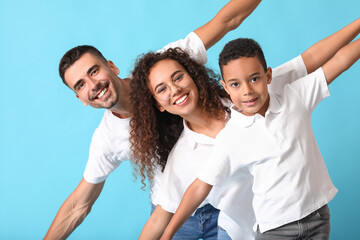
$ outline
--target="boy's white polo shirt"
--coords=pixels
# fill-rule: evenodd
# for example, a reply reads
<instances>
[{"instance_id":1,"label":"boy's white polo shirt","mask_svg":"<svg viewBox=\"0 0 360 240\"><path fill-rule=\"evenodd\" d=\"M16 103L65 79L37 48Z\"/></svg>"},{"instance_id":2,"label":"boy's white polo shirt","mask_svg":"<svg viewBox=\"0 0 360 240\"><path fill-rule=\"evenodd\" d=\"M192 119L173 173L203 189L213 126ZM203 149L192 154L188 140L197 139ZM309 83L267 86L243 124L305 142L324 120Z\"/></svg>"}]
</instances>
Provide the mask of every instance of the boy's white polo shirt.
<instances>
[{"instance_id":1,"label":"boy's white polo shirt","mask_svg":"<svg viewBox=\"0 0 360 240\"><path fill-rule=\"evenodd\" d=\"M227 177L238 174L239 169L247 169L253 176L253 190L254 196L253 205L257 221L261 232L264 232L303 218L329 202L337 194L337 189L333 186L313 133L311 125L311 114L318 103L329 95L327 83L322 68L317 71L286 86L283 92L276 94L270 94L270 103L265 118L258 114L251 116L246 116L235 110L231 109L231 117L226 126L217 136L208 166L201 173L198 178L212 185L222 184ZM240 215L234 215L234 205L227 205L221 209L234 220L241 219ZM229 194L223 198L233 198L234 194Z\"/></svg>"},{"instance_id":2,"label":"boy's white polo shirt","mask_svg":"<svg viewBox=\"0 0 360 240\"><path fill-rule=\"evenodd\" d=\"M130 118L126 119L117 118L110 110L105 110L104 115L98 127L95 131L93 135L90 147L88 160L84 174L84 178L87 182L95 184L105 181L109 174L114 170L124 161L130 160L130 152L129 135L130 128L129 124ZM162 52L169 48L173 48L178 47L186 51L190 56L193 59L200 64L205 64L207 61L207 55L205 47L200 38L193 32L192 32L183 39L170 43L158 51ZM154 184L151 193L152 203L157 204L156 198L157 190L161 180L162 174L160 169L156 169L156 172L154 176Z\"/></svg>"},{"instance_id":3,"label":"boy's white polo shirt","mask_svg":"<svg viewBox=\"0 0 360 240\"><path fill-rule=\"evenodd\" d=\"M159 197L158 201L164 210L174 213L179 205L184 193L190 184L195 180L198 175L209 163L210 154L212 150L215 139L202 134L197 133L190 130L184 121L184 130L170 154L164 172L162 182L160 186L158 195ZM238 170L243 172L242 174L234 175L228 179L222 186L214 187L207 199L199 207L209 203L221 210L228 205L234 206L233 210L236 215L243 216L235 222L222 211L219 213L218 225L225 229L232 239L236 240L240 240L254 239L253 226L255 223L255 218L252 206L252 201L253 195L251 190L252 182L252 178L249 173L243 170ZM275 92L281 91L286 84L302 77L307 74L305 65L300 55L273 70L273 80L268 91ZM236 194L236 198L224 198L225 194L233 193Z\"/></svg>"}]
</instances>

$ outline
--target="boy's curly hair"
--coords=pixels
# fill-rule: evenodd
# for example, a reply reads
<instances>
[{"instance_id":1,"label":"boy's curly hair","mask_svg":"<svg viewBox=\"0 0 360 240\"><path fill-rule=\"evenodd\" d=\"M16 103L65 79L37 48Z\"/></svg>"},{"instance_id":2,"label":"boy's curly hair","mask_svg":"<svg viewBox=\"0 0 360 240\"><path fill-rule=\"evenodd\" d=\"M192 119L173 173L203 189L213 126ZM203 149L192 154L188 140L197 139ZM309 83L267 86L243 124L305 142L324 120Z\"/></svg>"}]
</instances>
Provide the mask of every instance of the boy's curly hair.
<instances>
[{"instance_id":1,"label":"boy's curly hair","mask_svg":"<svg viewBox=\"0 0 360 240\"><path fill-rule=\"evenodd\" d=\"M224 118L225 110L220 98L230 98L219 83L219 76L209 69L191 59L187 53L178 48L171 48L162 53L158 53L150 52L139 57L136 62L132 75L130 99L131 102L133 115L130 121L130 139L132 155L135 165L135 173L141 174L141 181L144 188L146 185L145 181L147 176L151 187L153 183L154 171L159 164L164 171L169 153L177 141L183 129L183 119L179 116L164 112L159 111L156 105L156 101L153 96L148 86L148 76L153 66L158 62L165 59L171 59L176 61L181 64L194 81L199 91L199 101L201 105L204 116L208 119L214 118L219 119Z\"/></svg>"}]
</instances>

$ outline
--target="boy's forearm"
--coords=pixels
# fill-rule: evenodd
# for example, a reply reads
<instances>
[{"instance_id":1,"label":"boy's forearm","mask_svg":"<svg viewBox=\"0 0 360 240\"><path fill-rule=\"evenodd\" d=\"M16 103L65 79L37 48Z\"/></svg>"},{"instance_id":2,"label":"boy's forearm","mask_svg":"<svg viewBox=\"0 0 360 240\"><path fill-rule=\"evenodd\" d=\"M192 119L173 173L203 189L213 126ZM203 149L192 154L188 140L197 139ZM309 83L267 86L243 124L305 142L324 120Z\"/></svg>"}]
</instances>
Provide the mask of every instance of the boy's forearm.
<instances>
[{"instance_id":1,"label":"boy's forearm","mask_svg":"<svg viewBox=\"0 0 360 240\"><path fill-rule=\"evenodd\" d=\"M322 66L328 61L335 55L337 51L353 40L360 32L360 18L359 18L335 33L324 39L318 42L312 46L302 54L302 57L306 66L308 74Z\"/></svg>"},{"instance_id":2,"label":"boy's forearm","mask_svg":"<svg viewBox=\"0 0 360 240\"><path fill-rule=\"evenodd\" d=\"M212 188L212 186L198 179L196 179L189 187L186 191L180 204L178 208L167 227L162 235L161 240L170 240L173 236L199 206L203 202L210 192Z\"/></svg>"},{"instance_id":3,"label":"boy's forearm","mask_svg":"<svg viewBox=\"0 0 360 240\"><path fill-rule=\"evenodd\" d=\"M338 51L333 58L322 67L328 84L330 84L337 77L343 72L345 71L353 65L360 57L360 39L358 39L353 42L347 45Z\"/></svg>"},{"instance_id":4,"label":"boy's forearm","mask_svg":"<svg viewBox=\"0 0 360 240\"><path fill-rule=\"evenodd\" d=\"M156 240L160 238L163 233L173 214L164 210L160 205L158 205L148 220L143 228L139 238L137 239L140 240Z\"/></svg>"}]
</instances>

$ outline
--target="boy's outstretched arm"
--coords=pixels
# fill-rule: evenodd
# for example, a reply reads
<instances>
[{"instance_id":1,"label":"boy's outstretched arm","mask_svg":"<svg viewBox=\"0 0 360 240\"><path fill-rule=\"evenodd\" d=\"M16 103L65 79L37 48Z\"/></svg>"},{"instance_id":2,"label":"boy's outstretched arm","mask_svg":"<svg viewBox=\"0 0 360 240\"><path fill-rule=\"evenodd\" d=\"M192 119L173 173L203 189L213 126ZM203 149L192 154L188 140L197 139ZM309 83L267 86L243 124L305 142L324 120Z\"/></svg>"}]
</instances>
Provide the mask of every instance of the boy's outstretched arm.
<instances>
[{"instance_id":1,"label":"boy's outstretched arm","mask_svg":"<svg viewBox=\"0 0 360 240\"><path fill-rule=\"evenodd\" d=\"M208 49L216 43L230 31L236 29L254 10L259 4L262 0L232 0L224 6L217 14L216 16L207 23L194 31L201 39L206 49Z\"/></svg>"},{"instance_id":2,"label":"boy's outstretched arm","mask_svg":"<svg viewBox=\"0 0 360 240\"><path fill-rule=\"evenodd\" d=\"M312 46L301 55L304 61L308 74L314 71L325 64L329 59L333 57L338 50L343 47L354 39L360 32L360 18L359 18L335 33L324 39L318 42Z\"/></svg>"},{"instance_id":3,"label":"boy's outstretched arm","mask_svg":"<svg viewBox=\"0 0 360 240\"><path fill-rule=\"evenodd\" d=\"M213 186L206 183L197 178L187 189L179 206L167 227L162 235L161 240L170 240L173 236L178 230L205 199L209 194Z\"/></svg>"},{"instance_id":4,"label":"boy's outstretched arm","mask_svg":"<svg viewBox=\"0 0 360 240\"><path fill-rule=\"evenodd\" d=\"M360 57L360 39L357 39L357 40L349 44L342 48L336 53L334 57L329 60L322 68L324 72L328 85L342 73L352 66Z\"/></svg>"},{"instance_id":5,"label":"boy's outstretched arm","mask_svg":"<svg viewBox=\"0 0 360 240\"><path fill-rule=\"evenodd\" d=\"M170 221L173 214L164 210L160 205L158 205L148 220L143 228L139 238L137 239L140 240L156 240L160 238L163 233L164 230Z\"/></svg>"}]
</instances>

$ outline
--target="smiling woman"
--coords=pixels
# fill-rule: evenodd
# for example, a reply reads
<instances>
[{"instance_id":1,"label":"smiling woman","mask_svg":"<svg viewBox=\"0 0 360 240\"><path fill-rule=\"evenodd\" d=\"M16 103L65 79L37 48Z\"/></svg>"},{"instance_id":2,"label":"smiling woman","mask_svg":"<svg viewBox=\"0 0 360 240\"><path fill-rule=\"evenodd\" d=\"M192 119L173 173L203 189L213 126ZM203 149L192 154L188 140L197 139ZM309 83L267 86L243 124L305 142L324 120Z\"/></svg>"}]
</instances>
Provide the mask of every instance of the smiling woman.
<instances>
[{"instance_id":1,"label":"smiling woman","mask_svg":"<svg viewBox=\"0 0 360 240\"><path fill-rule=\"evenodd\" d=\"M179 137L183 128L182 117L188 121L189 126L200 131L206 123L211 127L216 121L224 124L225 110L220 98L228 98L227 94L219 84L219 77L211 70L197 63L190 58L188 54L177 48L170 49L163 53L148 53L139 58L133 73L133 78L131 82L131 102L133 110L133 116L130 122L131 128L131 139L132 149L138 170L142 176L143 184L146 177L151 180L157 164L164 170L168 155Z\"/></svg>"},{"instance_id":2,"label":"smiling woman","mask_svg":"<svg viewBox=\"0 0 360 240\"><path fill-rule=\"evenodd\" d=\"M222 104L222 99L229 102L229 97L219 83L219 77L210 70L191 59L188 54L177 48L170 49L162 53L149 53L142 56L136 63L131 84L132 91L130 95L133 116L130 122L131 129L130 136L131 147L136 165L136 170L141 174L143 185L147 176L151 185L156 169L172 168L168 164L168 157L172 161L170 154L178 149L176 145L183 134L184 127L213 138L225 126L226 107ZM201 238L216 239L218 232L218 220L219 211L209 204L203 204L198 210L177 233L174 239L196 239ZM153 219L161 218L162 224L169 219L174 210L166 207L162 202L163 196L157 197L164 210L158 205L142 232L140 238L154 234ZM180 172L184 171L190 174L180 174L178 184L182 186L187 186L189 177L193 176L199 169L191 165L177 168ZM166 184L161 184L158 191L161 196L163 189L174 189L174 194L182 196L184 187L176 188L171 181L165 181ZM205 220L201 216L205 214L209 217ZM196 159L186 158L194 163ZM204 222L209 222L205 227ZM184 118L186 124L182 123ZM181 151L190 153L192 151ZM170 188L166 185L170 183Z\"/></svg>"}]
</instances>

